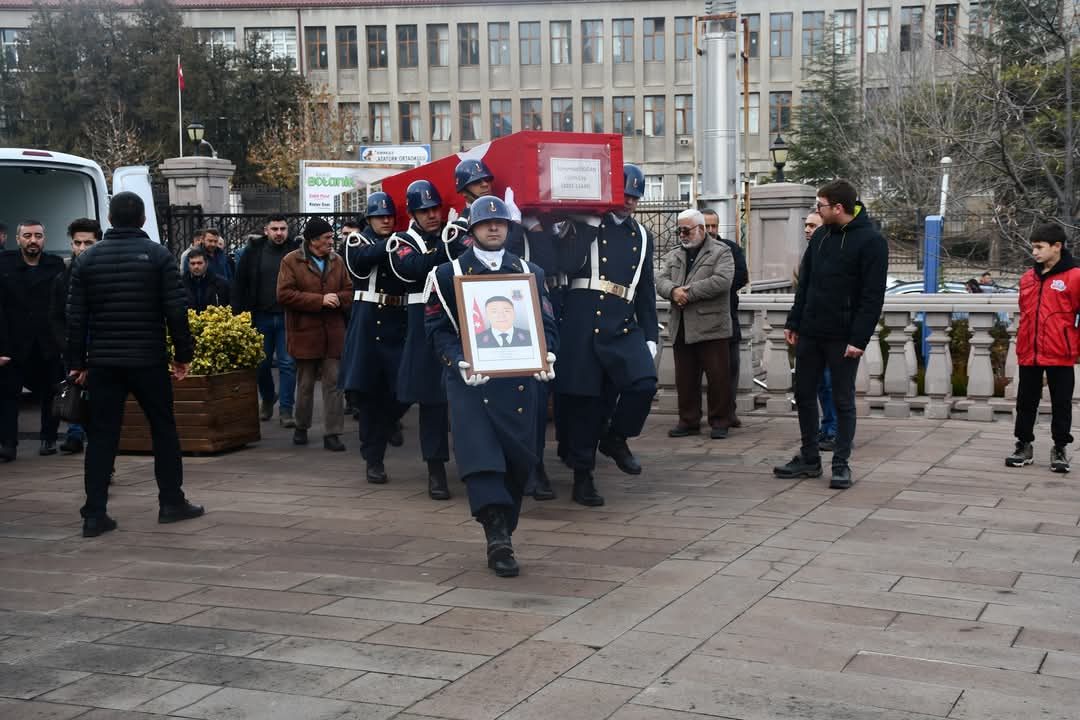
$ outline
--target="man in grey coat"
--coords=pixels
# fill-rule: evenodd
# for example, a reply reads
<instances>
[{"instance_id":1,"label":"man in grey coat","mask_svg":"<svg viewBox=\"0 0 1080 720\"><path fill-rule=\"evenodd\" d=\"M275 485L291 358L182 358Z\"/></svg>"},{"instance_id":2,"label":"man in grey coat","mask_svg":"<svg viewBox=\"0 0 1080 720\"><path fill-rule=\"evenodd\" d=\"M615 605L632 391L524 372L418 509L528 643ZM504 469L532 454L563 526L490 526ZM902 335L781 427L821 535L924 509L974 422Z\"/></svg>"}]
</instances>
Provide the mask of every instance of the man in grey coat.
<instances>
[{"instance_id":1,"label":"man in grey coat","mask_svg":"<svg viewBox=\"0 0 1080 720\"><path fill-rule=\"evenodd\" d=\"M732 392L728 346L733 330L730 308L730 290L735 271L733 255L727 246L707 236L702 213L695 209L687 209L678 216L678 246L666 255L656 281L657 294L671 302L668 330L673 343L679 422L668 433L671 438L700 434L702 407L701 379L703 371L708 381L708 401L707 414L711 439L727 438L731 417L730 411Z\"/></svg>"}]
</instances>

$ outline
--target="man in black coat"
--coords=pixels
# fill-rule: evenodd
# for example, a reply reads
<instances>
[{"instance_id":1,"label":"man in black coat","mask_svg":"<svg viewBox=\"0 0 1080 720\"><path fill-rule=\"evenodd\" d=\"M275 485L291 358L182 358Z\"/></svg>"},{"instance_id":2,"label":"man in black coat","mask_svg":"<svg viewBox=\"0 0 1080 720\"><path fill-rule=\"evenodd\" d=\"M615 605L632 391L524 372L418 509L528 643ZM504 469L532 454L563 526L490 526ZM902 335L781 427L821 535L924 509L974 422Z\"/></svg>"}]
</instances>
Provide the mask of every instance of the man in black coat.
<instances>
[{"instance_id":1,"label":"man in black coat","mask_svg":"<svg viewBox=\"0 0 1080 720\"><path fill-rule=\"evenodd\" d=\"M203 508L187 501L182 489L183 472L181 452L173 408L173 394L166 341L166 327L173 344L172 378L185 379L195 350L187 318L187 309L176 261L166 248L152 241L140 228L145 224L145 206L136 194L122 191L111 199L109 209L110 228L103 240L82 254L73 265L68 306L67 361L71 375L88 389L91 438L85 461L86 502L81 510L84 537L93 537L118 527L106 513L109 479L118 446L125 401L129 392L134 395L150 424L159 504L158 522L169 523L203 515Z\"/></svg>"},{"instance_id":2,"label":"man in black coat","mask_svg":"<svg viewBox=\"0 0 1080 720\"><path fill-rule=\"evenodd\" d=\"M183 272L182 279L186 295L187 307L200 313L210 306L229 307L229 286L226 280L209 268L207 254L203 248L197 247L190 249L187 258L188 262L187 269Z\"/></svg>"},{"instance_id":3,"label":"man in black coat","mask_svg":"<svg viewBox=\"0 0 1080 720\"><path fill-rule=\"evenodd\" d=\"M32 390L40 400L40 455L56 454L56 441L59 422L51 413L51 400L56 383L61 379L63 370L60 358L60 349L55 342L50 327L49 312L53 282L64 270L64 261L59 257L45 252L46 233L39 220L24 220L18 224L16 231L17 249L0 252L0 292L4 293L3 303L12 359L0 372L0 460L15 460L18 431L18 408L21 391L24 386Z\"/></svg>"}]
</instances>

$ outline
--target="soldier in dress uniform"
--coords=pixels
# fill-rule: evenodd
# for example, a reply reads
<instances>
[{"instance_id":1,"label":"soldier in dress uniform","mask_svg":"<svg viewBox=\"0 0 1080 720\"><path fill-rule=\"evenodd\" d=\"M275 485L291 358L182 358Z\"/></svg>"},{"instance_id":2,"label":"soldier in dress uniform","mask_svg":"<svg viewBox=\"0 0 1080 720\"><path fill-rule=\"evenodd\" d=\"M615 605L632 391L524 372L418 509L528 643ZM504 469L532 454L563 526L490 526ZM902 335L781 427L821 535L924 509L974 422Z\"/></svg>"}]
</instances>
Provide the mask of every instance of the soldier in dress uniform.
<instances>
[{"instance_id":1,"label":"soldier in dress uniform","mask_svg":"<svg viewBox=\"0 0 1080 720\"><path fill-rule=\"evenodd\" d=\"M450 499L445 464L449 459L448 416L446 393L442 370L425 335L424 322L424 308L429 290L427 283L430 271L461 253L465 246L458 241L443 243L442 199L433 184L425 180L416 180L407 187L406 196L407 209L412 219L408 229L395 235L387 247L390 270L405 286L408 308L408 327L397 380L398 401L419 404L419 429L422 455L427 463L429 494L432 499L441 500Z\"/></svg>"},{"instance_id":2,"label":"soldier in dress uniform","mask_svg":"<svg viewBox=\"0 0 1080 720\"><path fill-rule=\"evenodd\" d=\"M511 221L505 243L506 251L542 268L550 280L557 278L557 260L553 235L544 229L537 218L529 216L523 217L520 209L515 205L513 190L507 186L504 201ZM466 200L466 205L456 222L465 231L469 229L470 214L476 198L492 195L495 178L492 172L482 160L466 159L458 163L454 171L456 191ZM547 422L547 385L542 385L536 415L539 431L537 437L535 480L530 486L534 488L532 495L538 501L554 500L556 495L548 477L543 461Z\"/></svg>"},{"instance_id":3,"label":"soldier in dress uniform","mask_svg":"<svg viewBox=\"0 0 1080 720\"><path fill-rule=\"evenodd\" d=\"M353 399L358 412L361 453L366 462L366 477L369 483L382 484L388 480L384 465L386 447L397 428L397 424L410 405L398 400L398 373L406 340L408 320L408 291L405 282L391 271L387 247L394 237L395 209L392 198L384 192L375 192L368 196L366 212L367 226L359 233L355 232L346 237L345 258L354 286L354 297L339 379L340 385Z\"/></svg>"},{"instance_id":4,"label":"soldier in dress uniform","mask_svg":"<svg viewBox=\"0 0 1080 720\"><path fill-rule=\"evenodd\" d=\"M489 196L476 199L470 219L473 245L459 258L434 270L434 291L428 301L426 319L427 334L444 366L447 392L455 430L454 443L456 460L467 490L471 513L485 527L488 565L499 577L515 577L520 570L513 554L511 535L516 528L522 500L536 461L536 405L539 399L538 389L554 377L555 350L558 339L545 288L542 268L522 260L504 248L511 222L509 210L500 199ZM550 371L541 371L532 377L490 377L473 373L463 354L454 287L454 275L524 274L535 274L543 324L548 351L546 359Z\"/></svg>"},{"instance_id":5,"label":"soldier in dress uniform","mask_svg":"<svg viewBox=\"0 0 1080 720\"><path fill-rule=\"evenodd\" d=\"M564 347L562 367L573 369L560 374L555 387L564 411L566 460L574 471L573 501L597 507L605 501L596 491L592 474L597 449L612 458L623 472L639 475L643 469L627 445L627 438L640 434L650 410L657 383L654 361L659 336L652 262L653 238L649 232L631 217L644 190L644 175L636 165L624 164L624 207L602 216L596 224L576 222L563 228L568 231L559 246L562 266L570 277L569 289L565 296L561 332Z\"/></svg>"}]
</instances>

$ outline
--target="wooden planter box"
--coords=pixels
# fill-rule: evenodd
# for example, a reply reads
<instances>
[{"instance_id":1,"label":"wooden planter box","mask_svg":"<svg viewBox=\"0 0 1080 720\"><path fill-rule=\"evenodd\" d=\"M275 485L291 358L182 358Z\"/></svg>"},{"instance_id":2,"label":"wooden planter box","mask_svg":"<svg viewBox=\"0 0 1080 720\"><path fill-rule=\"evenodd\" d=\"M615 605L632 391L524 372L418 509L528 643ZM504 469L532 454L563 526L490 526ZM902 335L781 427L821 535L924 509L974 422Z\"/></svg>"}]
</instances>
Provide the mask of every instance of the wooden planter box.
<instances>
[{"instance_id":1,"label":"wooden planter box","mask_svg":"<svg viewBox=\"0 0 1080 720\"><path fill-rule=\"evenodd\" d=\"M257 370L251 369L215 375L190 376L179 382L173 380L174 410L181 448L186 453L211 453L238 448L261 439L257 385ZM152 448L150 428L134 396L129 396L126 402L119 448L120 452L150 452Z\"/></svg>"}]
</instances>

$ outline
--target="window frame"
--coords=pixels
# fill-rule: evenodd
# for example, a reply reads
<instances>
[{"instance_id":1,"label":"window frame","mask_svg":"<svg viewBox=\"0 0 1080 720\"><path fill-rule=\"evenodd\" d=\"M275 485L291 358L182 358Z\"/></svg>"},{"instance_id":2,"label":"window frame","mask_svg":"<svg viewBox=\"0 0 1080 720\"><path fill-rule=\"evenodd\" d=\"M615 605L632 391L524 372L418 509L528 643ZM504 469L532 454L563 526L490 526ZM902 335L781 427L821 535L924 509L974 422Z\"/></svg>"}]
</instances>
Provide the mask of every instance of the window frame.
<instances>
[{"instance_id":1,"label":"window frame","mask_svg":"<svg viewBox=\"0 0 1080 720\"><path fill-rule=\"evenodd\" d=\"M899 48L900 52L913 52L922 48L925 31L926 14L924 5L902 6L900 10L900 29Z\"/></svg>"},{"instance_id":2,"label":"window frame","mask_svg":"<svg viewBox=\"0 0 1080 720\"><path fill-rule=\"evenodd\" d=\"M604 97L582 97L582 131L592 133L603 133L605 127L604 104ZM600 129L596 129L598 124Z\"/></svg>"},{"instance_id":3,"label":"window frame","mask_svg":"<svg viewBox=\"0 0 1080 720\"><path fill-rule=\"evenodd\" d=\"M489 66L509 66L512 61L509 47L511 39L509 22L488 22ZM499 32L495 33L492 30L497 28Z\"/></svg>"},{"instance_id":4,"label":"window frame","mask_svg":"<svg viewBox=\"0 0 1080 720\"><path fill-rule=\"evenodd\" d=\"M838 55L854 55L857 49L858 33L858 11L853 9L836 10L834 14L836 21L833 41Z\"/></svg>"},{"instance_id":5,"label":"window frame","mask_svg":"<svg viewBox=\"0 0 1080 720\"><path fill-rule=\"evenodd\" d=\"M679 94L674 96L674 112L675 122L674 129L676 137L682 137L691 136L695 133L693 123L694 119L693 94Z\"/></svg>"},{"instance_id":6,"label":"window frame","mask_svg":"<svg viewBox=\"0 0 1080 720\"><path fill-rule=\"evenodd\" d=\"M519 21L519 62L521 66L537 66L543 64L542 49L542 30L540 21ZM526 28L530 29L528 35L524 32ZM531 33L535 29L535 36Z\"/></svg>"},{"instance_id":7,"label":"window frame","mask_svg":"<svg viewBox=\"0 0 1080 720\"><path fill-rule=\"evenodd\" d=\"M388 69L389 62L387 25L367 25L365 29L366 46L367 50L368 69ZM378 36L381 30L381 38ZM375 64L371 61L375 59Z\"/></svg>"},{"instance_id":8,"label":"window frame","mask_svg":"<svg viewBox=\"0 0 1080 720\"><path fill-rule=\"evenodd\" d=\"M452 129L452 109L450 100L439 100L429 102L430 136L431 142L440 142L449 141L453 138ZM436 132L440 129L445 129L444 133ZM445 113L439 112L445 108ZM442 137L443 133L446 137Z\"/></svg>"},{"instance_id":9,"label":"window frame","mask_svg":"<svg viewBox=\"0 0 1080 720\"><path fill-rule=\"evenodd\" d=\"M492 140L507 136L513 133L512 100L507 98L494 98L489 100L490 136L488 137ZM498 130L496 127L496 122L498 118L500 120Z\"/></svg>"},{"instance_id":10,"label":"window frame","mask_svg":"<svg viewBox=\"0 0 1080 720\"><path fill-rule=\"evenodd\" d=\"M359 67L358 36L357 26L335 26L335 33L337 65L339 70L355 70Z\"/></svg>"},{"instance_id":11,"label":"window frame","mask_svg":"<svg viewBox=\"0 0 1080 720\"><path fill-rule=\"evenodd\" d=\"M543 98L520 98L521 125L519 129L543 131Z\"/></svg>"},{"instance_id":12,"label":"window frame","mask_svg":"<svg viewBox=\"0 0 1080 720\"><path fill-rule=\"evenodd\" d=\"M551 113L550 118L551 122L550 129L553 131L574 132L573 97L558 97L551 99ZM567 118L569 119L569 127L565 127Z\"/></svg>"},{"instance_id":13,"label":"window frame","mask_svg":"<svg viewBox=\"0 0 1080 720\"><path fill-rule=\"evenodd\" d=\"M459 128L462 142L474 142L482 139L482 108L480 99L463 99L458 101ZM475 109L475 112L465 112L471 110ZM470 121L467 126L466 120Z\"/></svg>"},{"instance_id":14,"label":"window frame","mask_svg":"<svg viewBox=\"0 0 1080 720\"><path fill-rule=\"evenodd\" d=\"M643 133L645 137L660 138L666 136L666 95L645 95L643 99Z\"/></svg>"},{"instance_id":15,"label":"window frame","mask_svg":"<svg viewBox=\"0 0 1080 720\"><path fill-rule=\"evenodd\" d=\"M792 113L792 91L769 91L769 135L772 136L786 132L790 132L792 125L791 117Z\"/></svg>"},{"instance_id":16,"label":"window frame","mask_svg":"<svg viewBox=\"0 0 1080 720\"><path fill-rule=\"evenodd\" d=\"M550 61L552 65L570 65L572 61L572 24L570 20L549 21L550 49ZM556 33L556 28L559 28L559 34Z\"/></svg>"},{"instance_id":17,"label":"window frame","mask_svg":"<svg viewBox=\"0 0 1080 720\"><path fill-rule=\"evenodd\" d=\"M643 31L643 62L652 63L662 63L666 61L666 26L664 17L648 17L643 19L642 27Z\"/></svg>"},{"instance_id":18,"label":"window frame","mask_svg":"<svg viewBox=\"0 0 1080 720\"><path fill-rule=\"evenodd\" d=\"M449 25L445 23L430 23L426 26L426 38L428 53L428 67L449 67Z\"/></svg>"},{"instance_id":19,"label":"window frame","mask_svg":"<svg viewBox=\"0 0 1080 720\"><path fill-rule=\"evenodd\" d=\"M747 22L748 46L748 57L752 59L760 57L760 14L754 13L752 14L745 14L741 16Z\"/></svg>"},{"instance_id":20,"label":"window frame","mask_svg":"<svg viewBox=\"0 0 1080 720\"><path fill-rule=\"evenodd\" d=\"M475 67L480 65L480 32L478 23L457 23L458 39L458 64L462 67Z\"/></svg>"},{"instance_id":21,"label":"window frame","mask_svg":"<svg viewBox=\"0 0 1080 720\"><path fill-rule=\"evenodd\" d=\"M582 43L582 65L604 64L604 19L586 19L581 21ZM598 33L589 32L596 28L600 29Z\"/></svg>"},{"instance_id":22,"label":"window frame","mask_svg":"<svg viewBox=\"0 0 1080 720\"><path fill-rule=\"evenodd\" d=\"M613 132L626 137L635 135L634 120L634 113L636 109L636 100L635 96L613 96L612 103ZM627 101L629 102L629 111L625 107ZM621 117L622 122L619 121Z\"/></svg>"},{"instance_id":23,"label":"window frame","mask_svg":"<svg viewBox=\"0 0 1080 720\"><path fill-rule=\"evenodd\" d=\"M770 13L770 58L791 58L792 52L794 12Z\"/></svg>"},{"instance_id":24,"label":"window frame","mask_svg":"<svg viewBox=\"0 0 1080 720\"><path fill-rule=\"evenodd\" d=\"M675 44L674 51L674 59L676 62L685 61L692 61L694 58L694 38L693 40L695 18L687 16L675 16L674 33Z\"/></svg>"},{"instance_id":25,"label":"window frame","mask_svg":"<svg viewBox=\"0 0 1080 720\"><path fill-rule=\"evenodd\" d=\"M369 104L369 136L372 143L393 143L393 121L390 102L375 102ZM375 132L378 126L379 132Z\"/></svg>"},{"instance_id":26,"label":"window frame","mask_svg":"<svg viewBox=\"0 0 1080 720\"><path fill-rule=\"evenodd\" d=\"M634 18L619 18L613 20L612 49L612 64L634 64Z\"/></svg>"},{"instance_id":27,"label":"window frame","mask_svg":"<svg viewBox=\"0 0 1080 720\"><path fill-rule=\"evenodd\" d=\"M419 55L418 26L414 24L395 25L395 31L397 51L397 68L419 68ZM412 38L408 38L407 34L411 28ZM403 31L407 33L404 38Z\"/></svg>"}]
</instances>

